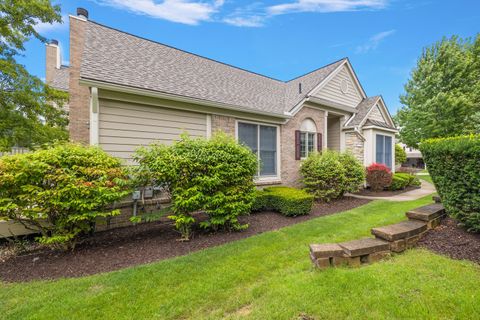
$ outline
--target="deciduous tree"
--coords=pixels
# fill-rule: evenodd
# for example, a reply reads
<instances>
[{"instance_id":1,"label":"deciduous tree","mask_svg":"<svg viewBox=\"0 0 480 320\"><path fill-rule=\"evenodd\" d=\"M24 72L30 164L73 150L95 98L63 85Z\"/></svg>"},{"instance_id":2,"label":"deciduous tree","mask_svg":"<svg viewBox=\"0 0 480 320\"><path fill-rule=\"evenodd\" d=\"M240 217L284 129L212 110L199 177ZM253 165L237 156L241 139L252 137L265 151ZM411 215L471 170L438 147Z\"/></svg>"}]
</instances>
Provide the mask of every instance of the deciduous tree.
<instances>
[{"instance_id":1,"label":"deciduous tree","mask_svg":"<svg viewBox=\"0 0 480 320\"><path fill-rule=\"evenodd\" d=\"M62 107L67 98L66 94L50 87L37 77L29 74L25 67L17 62L16 58L25 51L24 43L32 37L46 43L46 38L39 34L35 28L40 23L48 23L61 22L60 5L52 5L48 0L0 0L0 150L7 151L13 146L31 147L54 140L63 140L69 138L65 127L68 124L66 114Z\"/></svg>"},{"instance_id":2,"label":"deciduous tree","mask_svg":"<svg viewBox=\"0 0 480 320\"><path fill-rule=\"evenodd\" d=\"M399 96L403 106L396 115L396 119L400 128L401 141L412 147L417 147L419 142L424 139L451 136L474 132L480 129L480 33L473 39L462 39L456 36L449 39L444 39L430 47L425 48L412 72L411 77L405 86L405 94Z\"/></svg>"}]
</instances>

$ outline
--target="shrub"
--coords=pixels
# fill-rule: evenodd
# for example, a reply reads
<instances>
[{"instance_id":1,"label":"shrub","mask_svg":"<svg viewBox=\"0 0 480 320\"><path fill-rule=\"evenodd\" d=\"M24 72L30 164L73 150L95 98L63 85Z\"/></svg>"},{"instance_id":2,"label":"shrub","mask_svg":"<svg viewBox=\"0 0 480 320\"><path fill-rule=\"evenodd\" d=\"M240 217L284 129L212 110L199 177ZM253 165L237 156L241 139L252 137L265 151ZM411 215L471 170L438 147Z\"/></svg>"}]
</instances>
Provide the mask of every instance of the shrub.
<instances>
[{"instance_id":1,"label":"shrub","mask_svg":"<svg viewBox=\"0 0 480 320\"><path fill-rule=\"evenodd\" d=\"M401 190L406 188L410 186L419 186L420 182L418 178L414 175L407 173L402 173L401 172L393 174L392 178L392 182L389 188L394 191L397 190Z\"/></svg>"},{"instance_id":2,"label":"shrub","mask_svg":"<svg viewBox=\"0 0 480 320\"><path fill-rule=\"evenodd\" d=\"M345 193L345 187L347 183L346 171L340 159L339 153L331 151L326 151L321 154L315 153L310 155L302 162L300 170L306 190L314 195L316 199L319 199L327 202L340 197Z\"/></svg>"},{"instance_id":3,"label":"shrub","mask_svg":"<svg viewBox=\"0 0 480 320\"><path fill-rule=\"evenodd\" d=\"M357 192L364 182L365 178L365 171L363 165L357 160L353 154L349 153L340 153L332 151L326 151L321 154L316 153L311 155L306 159L302 163L300 171L303 177L302 181L305 185L308 192L314 194L315 198L328 202L338 198L349 192Z\"/></svg>"},{"instance_id":4,"label":"shrub","mask_svg":"<svg viewBox=\"0 0 480 320\"><path fill-rule=\"evenodd\" d=\"M192 139L185 135L171 146L153 144L146 148L142 148L137 151L135 158L139 164L137 170L138 180L146 184L161 184L169 190L172 200L172 219L185 240L189 239L191 227L195 220L191 213L198 211L204 211L208 216L208 220L201 223L202 227L216 229L222 227L236 230L248 227L239 224L238 215L249 213L255 196L255 190L253 178L257 170L257 158L249 149L239 144L232 137L219 133L210 139L200 138Z\"/></svg>"},{"instance_id":5,"label":"shrub","mask_svg":"<svg viewBox=\"0 0 480 320\"><path fill-rule=\"evenodd\" d=\"M392 174L389 168L383 164L374 163L367 167L367 172L366 179L368 184L372 190L377 192L383 190L389 186L392 182Z\"/></svg>"},{"instance_id":6,"label":"shrub","mask_svg":"<svg viewBox=\"0 0 480 320\"><path fill-rule=\"evenodd\" d=\"M108 209L110 205L128 194L127 176L118 159L107 154L98 147L86 147L75 144L61 144L45 149L30 153L0 157L0 217L4 219L10 219L23 224L29 228L41 233L40 242L54 247L65 249L74 247L79 237L92 231L97 218L112 216L118 214L119 210Z\"/></svg>"},{"instance_id":7,"label":"shrub","mask_svg":"<svg viewBox=\"0 0 480 320\"><path fill-rule=\"evenodd\" d=\"M438 139L433 139L425 141L420 144L420 148L432 179L446 209L450 215L465 225L469 231L480 232L480 135L472 135Z\"/></svg>"},{"instance_id":8,"label":"shrub","mask_svg":"<svg viewBox=\"0 0 480 320\"><path fill-rule=\"evenodd\" d=\"M365 173L365 169L362 163L350 152L341 153L339 158L341 163L345 170L345 179L346 177L344 192L342 195L347 192L353 193L358 191L363 185L365 181L366 174Z\"/></svg>"},{"instance_id":9,"label":"shrub","mask_svg":"<svg viewBox=\"0 0 480 320\"><path fill-rule=\"evenodd\" d=\"M313 204L314 197L305 191L294 188L278 186L279 187L268 187L261 191L257 191L257 196L253 208L254 211L269 210L277 211L286 216L291 216L308 215L311 211Z\"/></svg>"},{"instance_id":10,"label":"shrub","mask_svg":"<svg viewBox=\"0 0 480 320\"><path fill-rule=\"evenodd\" d=\"M406 152L400 144L395 144L395 164L400 165L405 162L406 162L407 156L406 157Z\"/></svg>"}]
</instances>

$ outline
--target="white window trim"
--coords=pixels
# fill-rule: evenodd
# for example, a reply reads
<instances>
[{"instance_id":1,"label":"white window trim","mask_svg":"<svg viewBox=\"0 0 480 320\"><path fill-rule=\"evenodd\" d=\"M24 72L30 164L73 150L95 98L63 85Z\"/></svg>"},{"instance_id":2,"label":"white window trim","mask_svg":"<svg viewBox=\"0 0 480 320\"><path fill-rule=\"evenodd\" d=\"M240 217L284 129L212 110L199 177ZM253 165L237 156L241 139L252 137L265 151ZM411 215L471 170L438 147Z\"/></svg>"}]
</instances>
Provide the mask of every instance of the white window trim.
<instances>
[{"instance_id":1,"label":"white window trim","mask_svg":"<svg viewBox=\"0 0 480 320\"><path fill-rule=\"evenodd\" d=\"M275 124L268 123L262 122L248 121L250 120L235 119L235 138L238 143L238 123L243 123L259 125L270 126L276 128L276 134L277 142L276 140L277 156L277 166L276 175L262 176L255 176L254 181L257 182L279 182L281 179L281 163L280 132L280 126ZM260 156L260 149L257 156L258 160ZM259 135L256 139L260 139Z\"/></svg>"},{"instance_id":2,"label":"white window trim","mask_svg":"<svg viewBox=\"0 0 480 320\"><path fill-rule=\"evenodd\" d=\"M395 155L394 151L395 145L395 137L389 134L386 134L382 132L374 131L373 132L373 162L376 163L377 161L377 156L376 158L377 152L376 148L377 144L377 136L379 135L387 137L389 137L392 139L392 143L391 158L392 156L390 167L390 169L393 173L395 169Z\"/></svg>"},{"instance_id":3,"label":"white window trim","mask_svg":"<svg viewBox=\"0 0 480 320\"><path fill-rule=\"evenodd\" d=\"M318 136L316 131L304 131L300 130L300 134L305 133L307 134L306 137L307 137L306 146L306 156L304 157L301 156L300 159L302 160L306 159L309 155L308 147L308 133L313 133L313 149L312 153L318 152L317 148L318 144L317 142ZM301 138L299 139L301 140ZM300 142L301 145L301 141ZM301 154L301 151L300 152Z\"/></svg>"}]
</instances>

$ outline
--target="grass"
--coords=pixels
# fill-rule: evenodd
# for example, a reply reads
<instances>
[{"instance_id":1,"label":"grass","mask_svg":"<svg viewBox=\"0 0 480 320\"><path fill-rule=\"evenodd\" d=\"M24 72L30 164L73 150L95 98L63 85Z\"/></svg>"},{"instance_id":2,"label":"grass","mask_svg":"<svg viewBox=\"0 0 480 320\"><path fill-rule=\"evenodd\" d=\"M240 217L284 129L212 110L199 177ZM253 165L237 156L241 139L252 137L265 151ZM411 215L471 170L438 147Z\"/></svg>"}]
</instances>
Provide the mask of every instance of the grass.
<instances>
[{"instance_id":1,"label":"grass","mask_svg":"<svg viewBox=\"0 0 480 320\"><path fill-rule=\"evenodd\" d=\"M337 242L368 236L370 228L404 220L404 211L431 202L429 196L419 200L407 202L374 201L364 206L339 214L319 218L221 246L208 249L185 256L114 272L81 278L14 284L0 283L0 318L5 319L241 319L295 319L302 313L320 319L364 318L377 319L422 318L441 319L460 318L469 319L476 318L480 312L480 267L472 263L452 260L420 249L411 250L386 261L355 269L337 268L320 271L313 269L308 256L308 243Z\"/></svg>"},{"instance_id":2,"label":"grass","mask_svg":"<svg viewBox=\"0 0 480 320\"><path fill-rule=\"evenodd\" d=\"M433 184L433 182L430 175L417 175L418 178L422 180L426 181L432 184Z\"/></svg>"}]
</instances>

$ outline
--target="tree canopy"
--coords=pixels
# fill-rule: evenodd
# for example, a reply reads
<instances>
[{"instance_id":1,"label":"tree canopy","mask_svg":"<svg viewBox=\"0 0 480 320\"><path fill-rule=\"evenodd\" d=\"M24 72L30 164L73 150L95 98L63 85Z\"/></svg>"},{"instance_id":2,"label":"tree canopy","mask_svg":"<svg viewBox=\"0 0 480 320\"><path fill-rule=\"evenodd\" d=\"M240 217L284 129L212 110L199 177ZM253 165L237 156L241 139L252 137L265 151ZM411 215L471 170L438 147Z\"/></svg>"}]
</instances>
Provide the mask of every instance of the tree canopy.
<instances>
[{"instance_id":1,"label":"tree canopy","mask_svg":"<svg viewBox=\"0 0 480 320\"><path fill-rule=\"evenodd\" d=\"M24 43L32 38L36 38L42 42L46 42L46 38L40 35L35 28L39 23L48 23L61 22L60 6L51 4L49 0L31 0L27 1L11 0L0 0L0 121L0 150L9 151L13 146L32 147L54 140L61 140L69 138L66 129L68 122L65 112L62 107L67 98L67 94L49 87L39 78L28 73L24 66L16 62L16 58L25 51Z\"/></svg>"},{"instance_id":2,"label":"tree canopy","mask_svg":"<svg viewBox=\"0 0 480 320\"><path fill-rule=\"evenodd\" d=\"M480 132L480 33L474 38L462 39L455 35L449 39L445 38L431 46L424 49L405 87L405 93L399 97L403 106L398 112L395 118L400 128L400 137L402 142L412 147L417 147L419 142L425 139L450 136Z\"/></svg>"}]
</instances>

